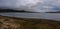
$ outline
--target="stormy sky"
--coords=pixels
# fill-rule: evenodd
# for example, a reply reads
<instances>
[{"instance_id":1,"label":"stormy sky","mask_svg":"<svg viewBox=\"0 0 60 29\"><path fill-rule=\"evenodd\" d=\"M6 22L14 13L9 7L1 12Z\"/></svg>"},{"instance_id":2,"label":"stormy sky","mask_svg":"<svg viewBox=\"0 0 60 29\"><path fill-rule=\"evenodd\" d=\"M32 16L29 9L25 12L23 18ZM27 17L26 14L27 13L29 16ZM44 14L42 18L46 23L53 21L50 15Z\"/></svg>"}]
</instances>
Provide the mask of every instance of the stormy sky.
<instances>
[{"instance_id":1,"label":"stormy sky","mask_svg":"<svg viewBox=\"0 0 60 29\"><path fill-rule=\"evenodd\" d=\"M56 11L60 11L60 0L0 0L0 8L6 9L10 9L19 10L31 11L36 12L47 12Z\"/></svg>"}]
</instances>

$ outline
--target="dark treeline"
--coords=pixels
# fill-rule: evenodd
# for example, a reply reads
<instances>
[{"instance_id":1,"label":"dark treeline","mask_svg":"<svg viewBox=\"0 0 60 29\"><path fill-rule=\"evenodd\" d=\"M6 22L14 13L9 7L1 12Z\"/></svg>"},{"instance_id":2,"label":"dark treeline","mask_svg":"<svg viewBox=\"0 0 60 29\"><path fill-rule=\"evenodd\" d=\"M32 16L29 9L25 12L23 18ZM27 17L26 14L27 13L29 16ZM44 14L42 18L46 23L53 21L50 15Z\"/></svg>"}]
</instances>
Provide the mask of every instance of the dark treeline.
<instances>
[{"instance_id":1,"label":"dark treeline","mask_svg":"<svg viewBox=\"0 0 60 29\"><path fill-rule=\"evenodd\" d=\"M10 9L0 9L0 12L27 12L23 10L20 11L11 9Z\"/></svg>"},{"instance_id":2,"label":"dark treeline","mask_svg":"<svg viewBox=\"0 0 60 29\"><path fill-rule=\"evenodd\" d=\"M57 12L45 12L48 13L60 13L60 11L55 11Z\"/></svg>"},{"instance_id":3,"label":"dark treeline","mask_svg":"<svg viewBox=\"0 0 60 29\"><path fill-rule=\"evenodd\" d=\"M21 10L19 11L19 10L7 9L0 9L0 13L2 12L24 12L31 13L35 13L37 12L32 12Z\"/></svg>"},{"instance_id":4,"label":"dark treeline","mask_svg":"<svg viewBox=\"0 0 60 29\"><path fill-rule=\"evenodd\" d=\"M0 14L1 12L27 12L27 13L38 13L38 12L29 12L29 11L20 10L20 11L19 10L13 10L13 9L0 9ZM45 13L60 13L60 11L56 11L56 12L45 12ZM39 13L40 13L40 12Z\"/></svg>"}]
</instances>

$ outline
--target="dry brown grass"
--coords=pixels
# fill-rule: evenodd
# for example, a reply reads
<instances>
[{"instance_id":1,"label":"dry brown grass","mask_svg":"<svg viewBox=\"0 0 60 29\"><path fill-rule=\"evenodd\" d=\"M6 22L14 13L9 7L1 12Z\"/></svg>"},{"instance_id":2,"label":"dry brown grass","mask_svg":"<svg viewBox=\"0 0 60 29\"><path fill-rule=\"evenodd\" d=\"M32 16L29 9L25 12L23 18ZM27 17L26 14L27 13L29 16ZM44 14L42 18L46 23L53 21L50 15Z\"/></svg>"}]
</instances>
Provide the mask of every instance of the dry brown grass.
<instances>
[{"instance_id":1,"label":"dry brown grass","mask_svg":"<svg viewBox=\"0 0 60 29\"><path fill-rule=\"evenodd\" d=\"M56 21L44 19L38 19L26 18L18 18L12 17L0 16L0 29L60 29L60 21Z\"/></svg>"}]
</instances>

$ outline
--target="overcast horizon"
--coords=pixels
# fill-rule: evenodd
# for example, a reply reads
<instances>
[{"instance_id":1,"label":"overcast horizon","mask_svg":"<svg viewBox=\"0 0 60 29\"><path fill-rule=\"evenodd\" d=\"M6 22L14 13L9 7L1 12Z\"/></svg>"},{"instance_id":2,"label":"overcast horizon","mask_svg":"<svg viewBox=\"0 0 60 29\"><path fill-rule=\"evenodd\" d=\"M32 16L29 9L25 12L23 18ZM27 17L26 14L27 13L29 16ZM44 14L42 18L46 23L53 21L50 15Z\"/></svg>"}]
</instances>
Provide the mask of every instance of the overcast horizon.
<instances>
[{"instance_id":1,"label":"overcast horizon","mask_svg":"<svg viewBox=\"0 0 60 29\"><path fill-rule=\"evenodd\" d=\"M47 12L56 11L60 11L60 0L0 0L0 8L4 8L6 9L10 8L8 9L20 10L30 11L37 12Z\"/></svg>"}]
</instances>

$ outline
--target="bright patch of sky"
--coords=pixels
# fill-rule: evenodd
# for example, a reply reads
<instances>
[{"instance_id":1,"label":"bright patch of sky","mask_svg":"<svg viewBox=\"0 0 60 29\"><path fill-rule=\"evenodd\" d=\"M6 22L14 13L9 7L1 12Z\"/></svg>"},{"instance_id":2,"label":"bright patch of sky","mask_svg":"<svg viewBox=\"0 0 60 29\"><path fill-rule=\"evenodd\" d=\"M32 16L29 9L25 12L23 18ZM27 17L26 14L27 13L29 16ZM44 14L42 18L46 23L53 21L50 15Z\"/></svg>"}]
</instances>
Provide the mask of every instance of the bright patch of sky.
<instances>
[{"instance_id":1,"label":"bright patch of sky","mask_svg":"<svg viewBox=\"0 0 60 29\"><path fill-rule=\"evenodd\" d=\"M37 12L45 12L54 11L58 11L56 10L60 11L60 0L0 0L0 8L4 8L8 9L9 7L9 9L20 10L30 11Z\"/></svg>"}]
</instances>

